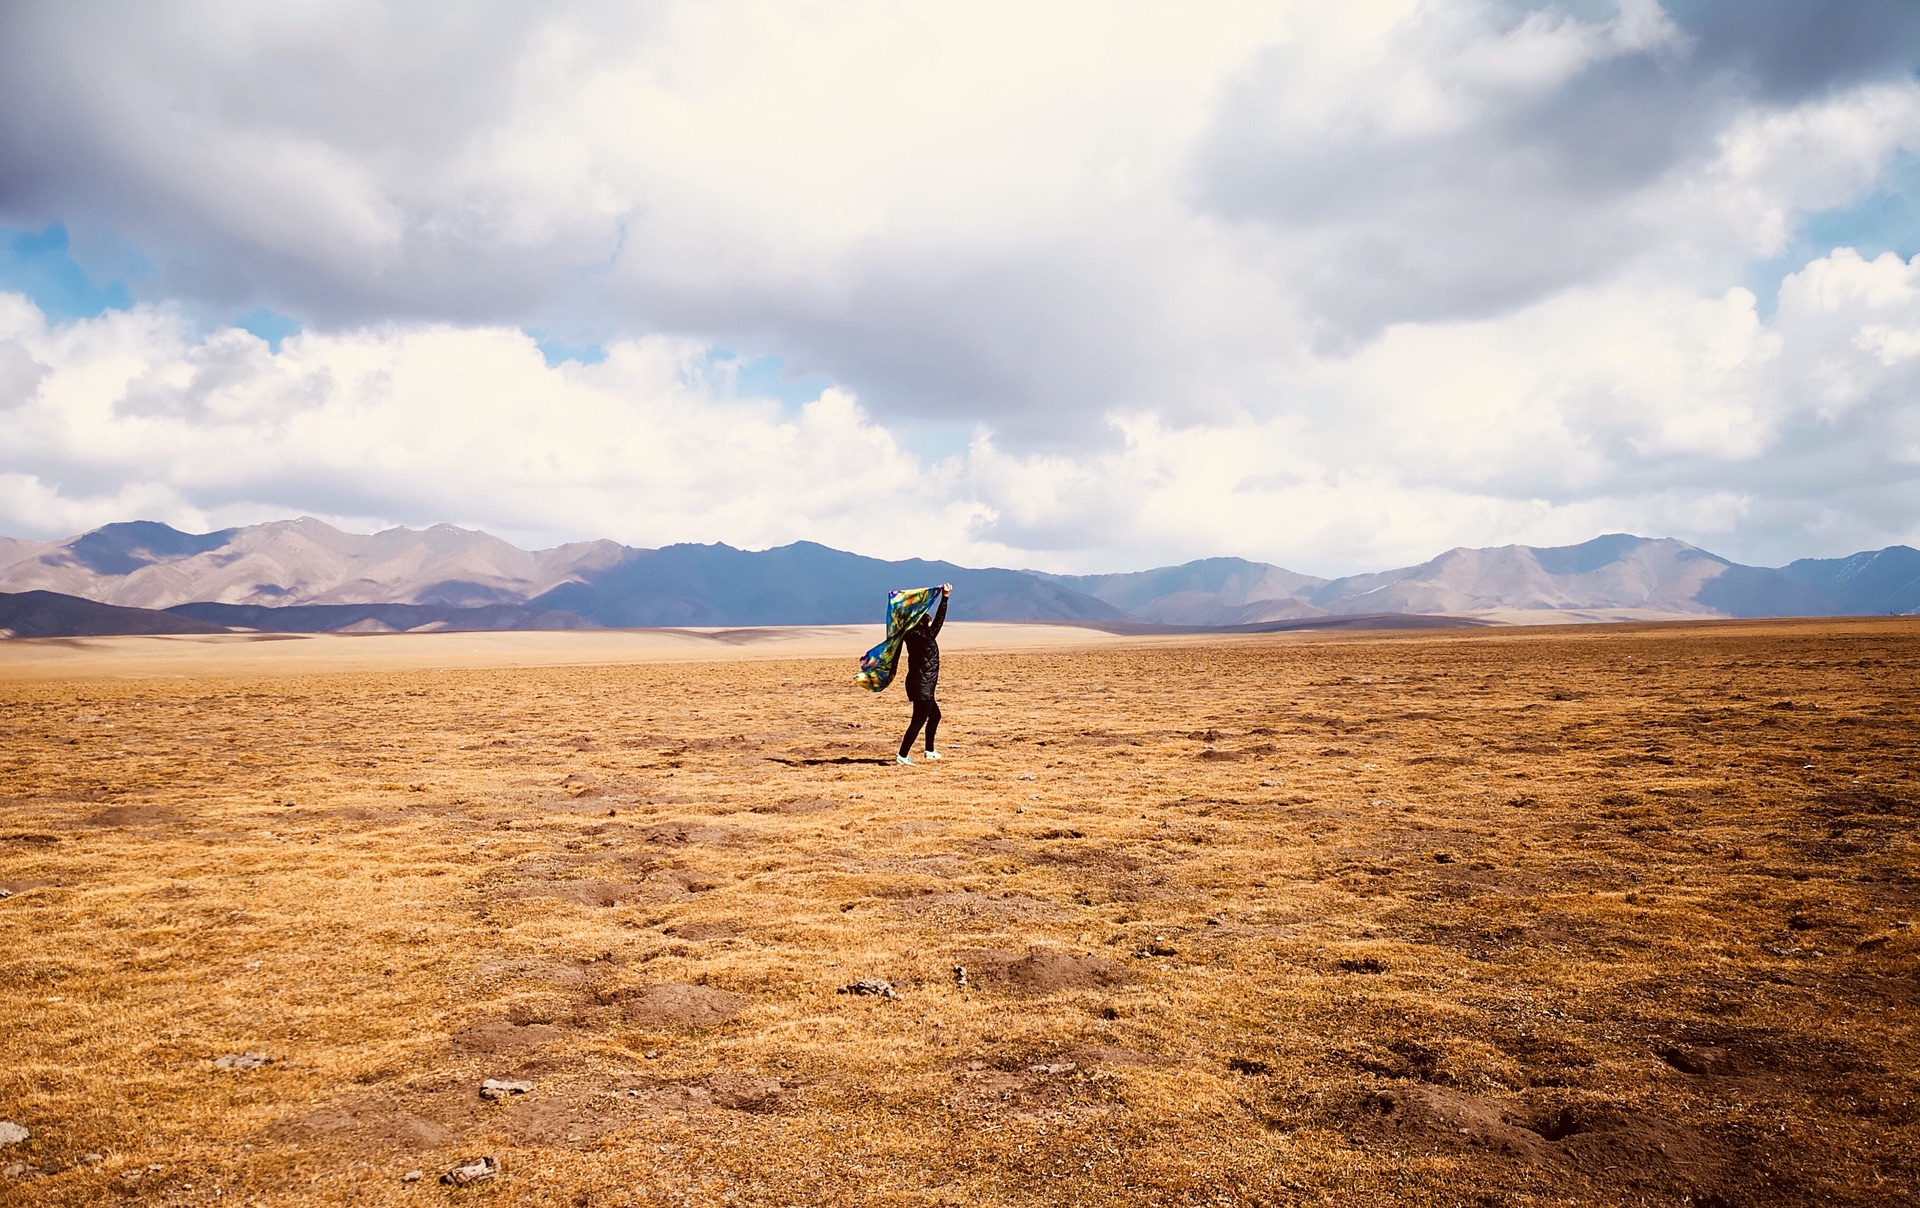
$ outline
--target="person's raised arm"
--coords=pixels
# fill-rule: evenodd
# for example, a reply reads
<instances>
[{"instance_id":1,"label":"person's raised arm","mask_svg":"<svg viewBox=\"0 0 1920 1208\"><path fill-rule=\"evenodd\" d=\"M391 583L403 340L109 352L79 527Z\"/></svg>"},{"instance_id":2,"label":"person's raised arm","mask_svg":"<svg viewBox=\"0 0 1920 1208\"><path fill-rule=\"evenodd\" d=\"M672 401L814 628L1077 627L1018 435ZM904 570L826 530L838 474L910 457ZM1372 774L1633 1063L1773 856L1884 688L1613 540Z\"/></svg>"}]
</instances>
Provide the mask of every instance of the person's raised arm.
<instances>
[{"instance_id":1,"label":"person's raised arm","mask_svg":"<svg viewBox=\"0 0 1920 1208\"><path fill-rule=\"evenodd\" d=\"M945 619L952 589L950 584L942 584L941 589L941 599L932 620L929 636L937 637Z\"/></svg>"}]
</instances>

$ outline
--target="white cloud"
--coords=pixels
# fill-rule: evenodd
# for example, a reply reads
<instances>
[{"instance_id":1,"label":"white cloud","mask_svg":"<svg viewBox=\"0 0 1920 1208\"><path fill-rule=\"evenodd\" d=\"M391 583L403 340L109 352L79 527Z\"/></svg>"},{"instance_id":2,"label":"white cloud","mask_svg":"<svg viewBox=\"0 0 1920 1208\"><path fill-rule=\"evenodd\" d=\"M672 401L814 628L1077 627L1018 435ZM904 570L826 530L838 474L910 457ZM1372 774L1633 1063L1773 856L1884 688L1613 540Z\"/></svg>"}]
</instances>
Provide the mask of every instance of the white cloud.
<instances>
[{"instance_id":1,"label":"white cloud","mask_svg":"<svg viewBox=\"0 0 1920 1208\"><path fill-rule=\"evenodd\" d=\"M1888 252L1869 262L1845 247L1790 276L1782 283L1776 325L1796 333L1805 352L1791 364L1792 377L1779 385L1795 412L1831 432L1879 430L1881 438L1920 437L1920 364L1912 359L1920 349L1920 257L1907 262ZM1863 448L1862 472L1879 459Z\"/></svg>"},{"instance_id":2,"label":"white cloud","mask_svg":"<svg viewBox=\"0 0 1920 1208\"><path fill-rule=\"evenodd\" d=\"M414 325L290 337L276 355L249 333L227 327L196 339L178 311L152 307L51 326L19 295L0 295L0 348L46 366L31 390L10 400L10 435L0 455L0 527L50 535L137 513L194 525L233 523L305 510L332 516L417 524L451 519L530 539L611 536L636 544L663 544L697 533L751 547L808 537L905 555L932 544L959 545L974 510L951 501L944 470L921 466L845 394L831 389L788 415L776 401L716 395L703 372L705 350L689 342L658 337L615 343L602 364L548 366L528 335L509 329Z\"/></svg>"},{"instance_id":3,"label":"white cloud","mask_svg":"<svg viewBox=\"0 0 1920 1208\"><path fill-rule=\"evenodd\" d=\"M1515 314L1454 325L1400 325L1352 357L1315 361L1284 385L1302 404L1272 415L1174 427L1148 415L1123 420L1124 447L1082 459L1009 456L984 443L973 450L974 488L984 500L1010 500L983 531L1006 543L1098 552L1086 561L1114 566L1114 551L1147 550L1131 564L1228 549L1314 571L1372 569L1422 559L1452 544L1571 543L1611 529L1683 536L1731 556L1767 561L1920 540L1920 481L1910 468L1920 436L1920 356L1920 264L1886 255L1871 263L1844 249L1788 278L1777 315L1763 321L1751 293L1738 287L1717 297L1626 286L1565 293Z\"/></svg>"},{"instance_id":4,"label":"white cloud","mask_svg":"<svg viewBox=\"0 0 1920 1208\"><path fill-rule=\"evenodd\" d=\"M529 337L512 329L415 324L289 337L278 353L234 328L195 336L178 312L154 306L51 326L21 297L0 295L0 357L39 366L31 387L7 400L10 438L0 449L0 532L46 537L137 514L198 528L308 511L365 525L453 520L533 543L603 535L646 546L696 537L756 548L805 538L871 553L1072 569L1122 568L1228 551L1329 574L1417 561L1453 544L1569 543L1615 528L1678 535L1734 556L1782 562L1813 540L1859 547L1920 538L1920 483L1912 468L1920 421L1911 402L1920 379L1920 263L1838 252L1788 278L1777 315L1764 321L1744 289L1713 298L1621 288L1561 296L1513 316L1445 327L1404 325L1355 356L1303 365L1283 387L1311 404L1177 425L1148 412L1109 415L1112 444L1050 453L1007 451L983 428L964 453L929 464L842 390L829 389L797 409L741 394L701 344L662 336L615 343L604 363L547 365ZM1822 487L1844 472L1845 493Z\"/></svg>"}]
</instances>

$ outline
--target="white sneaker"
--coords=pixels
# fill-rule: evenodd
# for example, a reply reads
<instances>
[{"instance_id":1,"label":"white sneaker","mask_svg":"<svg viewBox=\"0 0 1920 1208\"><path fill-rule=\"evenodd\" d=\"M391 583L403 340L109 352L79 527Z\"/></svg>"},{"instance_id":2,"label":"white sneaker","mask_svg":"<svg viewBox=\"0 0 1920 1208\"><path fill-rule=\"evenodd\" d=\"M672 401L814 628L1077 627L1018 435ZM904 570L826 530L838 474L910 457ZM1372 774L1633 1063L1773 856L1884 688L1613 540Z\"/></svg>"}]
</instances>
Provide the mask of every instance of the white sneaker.
<instances>
[{"instance_id":1,"label":"white sneaker","mask_svg":"<svg viewBox=\"0 0 1920 1208\"><path fill-rule=\"evenodd\" d=\"M913 761L907 756L896 754L896 763L900 765L911 766Z\"/></svg>"},{"instance_id":2,"label":"white sneaker","mask_svg":"<svg viewBox=\"0 0 1920 1208\"><path fill-rule=\"evenodd\" d=\"M935 750L928 749L925 754L925 759L938 761L942 756Z\"/></svg>"}]
</instances>

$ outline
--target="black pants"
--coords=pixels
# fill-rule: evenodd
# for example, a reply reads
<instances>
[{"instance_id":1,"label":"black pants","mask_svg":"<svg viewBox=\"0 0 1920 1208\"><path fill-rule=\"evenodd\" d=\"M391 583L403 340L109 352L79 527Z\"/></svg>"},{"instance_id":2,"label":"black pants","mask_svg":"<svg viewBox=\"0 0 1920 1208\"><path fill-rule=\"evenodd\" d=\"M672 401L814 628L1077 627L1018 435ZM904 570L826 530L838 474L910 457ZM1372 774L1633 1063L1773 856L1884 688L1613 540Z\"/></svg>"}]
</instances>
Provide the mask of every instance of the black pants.
<instances>
[{"instance_id":1,"label":"black pants","mask_svg":"<svg viewBox=\"0 0 1920 1208\"><path fill-rule=\"evenodd\" d=\"M913 713L910 725L902 741L899 751L900 756L909 755L914 742L924 724L926 736L926 750L936 750L936 734L941 716L939 705L933 700L920 701L916 699L913 703Z\"/></svg>"}]
</instances>

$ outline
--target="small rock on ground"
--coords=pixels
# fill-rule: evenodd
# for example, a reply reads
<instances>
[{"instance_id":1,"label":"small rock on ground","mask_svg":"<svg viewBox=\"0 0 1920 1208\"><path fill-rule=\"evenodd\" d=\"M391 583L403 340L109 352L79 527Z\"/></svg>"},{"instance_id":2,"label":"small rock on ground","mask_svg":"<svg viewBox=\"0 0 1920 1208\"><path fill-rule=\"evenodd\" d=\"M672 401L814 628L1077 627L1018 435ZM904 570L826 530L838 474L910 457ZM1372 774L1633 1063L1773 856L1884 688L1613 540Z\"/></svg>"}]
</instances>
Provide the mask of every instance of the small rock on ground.
<instances>
[{"instance_id":1,"label":"small rock on ground","mask_svg":"<svg viewBox=\"0 0 1920 1208\"><path fill-rule=\"evenodd\" d=\"M516 1095L528 1094L533 1088L533 1083L524 1081L508 1081L488 1079L481 1084L479 1092L481 1098L488 1100L497 1100Z\"/></svg>"},{"instance_id":2,"label":"small rock on ground","mask_svg":"<svg viewBox=\"0 0 1920 1208\"><path fill-rule=\"evenodd\" d=\"M892 999L900 997L889 982L876 978L864 978L840 988L836 993L869 996L876 996Z\"/></svg>"},{"instance_id":3,"label":"small rock on ground","mask_svg":"<svg viewBox=\"0 0 1920 1208\"><path fill-rule=\"evenodd\" d=\"M238 1054L226 1054L216 1059L214 1063L217 1069L244 1071L258 1069L272 1063L273 1057L255 1051Z\"/></svg>"},{"instance_id":4,"label":"small rock on ground","mask_svg":"<svg viewBox=\"0 0 1920 1208\"><path fill-rule=\"evenodd\" d=\"M1077 1069L1077 1063L1070 1062L1063 1062L1029 1065L1028 1073L1043 1075L1054 1075L1073 1072Z\"/></svg>"},{"instance_id":5,"label":"small rock on ground","mask_svg":"<svg viewBox=\"0 0 1920 1208\"><path fill-rule=\"evenodd\" d=\"M500 1172L500 1163L497 1157L489 1155L465 1162L450 1169L440 1177L440 1183L455 1186L464 1186L494 1178Z\"/></svg>"},{"instance_id":6,"label":"small rock on ground","mask_svg":"<svg viewBox=\"0 0 1920 1208\"><path fill-rule=\"evenodd\" d=\"M9 1145L21 1143L29 1139L31 1135L30 1130L24 1126L8 1121L0 1121L0 1145Z\"/></svg>"},{"instance_id":7,"label":"small rock on ground","mask_svg":"<svg viewBox=\"0 0 1920 1208\"><path fill-rule=\"evenodd\" d=\"M419 1169L413 1169L404 1173L402 1177L403 1182L411 1183L420 1181L424 1176L423 1171Z\"/></svg>"}]
</instances>

